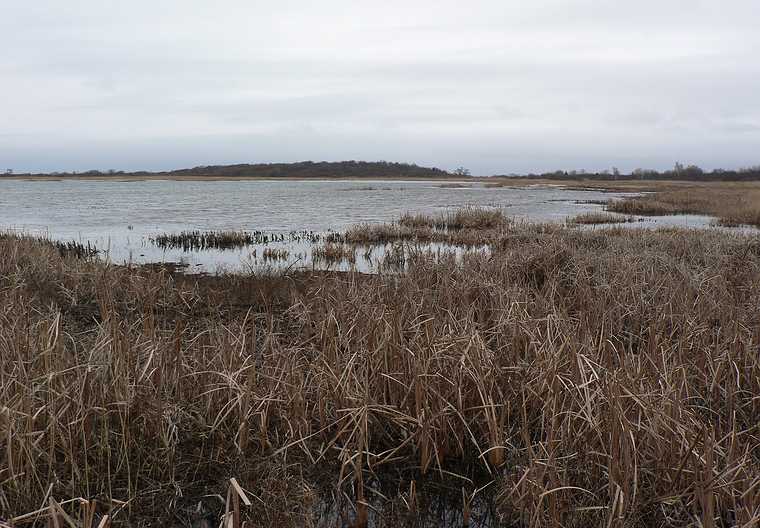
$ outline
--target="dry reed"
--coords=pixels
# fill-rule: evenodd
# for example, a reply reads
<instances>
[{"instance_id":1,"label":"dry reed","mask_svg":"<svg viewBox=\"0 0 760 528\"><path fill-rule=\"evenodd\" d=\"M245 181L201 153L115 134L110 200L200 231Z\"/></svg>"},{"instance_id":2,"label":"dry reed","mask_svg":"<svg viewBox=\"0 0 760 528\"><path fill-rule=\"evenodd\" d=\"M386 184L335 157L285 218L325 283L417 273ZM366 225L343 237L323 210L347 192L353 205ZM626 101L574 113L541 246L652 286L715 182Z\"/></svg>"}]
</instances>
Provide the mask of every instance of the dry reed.
<instances>
[{"instance_id":1,"label":"dry reed","mask_svg":"<svg viewBox=\"0 0 760 528\"><path fill-rule=\"evenodd\" d=\"M98 515L109 515L114 525L180 525L202 500L218 520L224 512L224 496L233 475L252 503L240 513L249 526L314 526L326 504L338 511L327 521L380 526L415 525L436 496L445 496L460 526L488 510L492 520L511 526L756 526L760 517L760 316L760 247L754 237L706 231L608 229L583 231L556 226L510 224L491 231L490 254L474 252L459 260L417 253L402 273L367 275L354 273L197 277L118 267L61 255L50 243L9 235L0 236L0 518L8 520L36 510L51 497L98 500ZM61 506L74 516L74 505Z\"/></svg>"},{"instance_id":2,"label":"dry reed","mask_svg":"<svg viewBox=\"0 0 760 528\"><path fill-rule=\"evenodd\" d=\"M313 262L331 264L345 262L352 264L356 264L356 248L350 245L327 242L319 246L312 248L311 254Z\"/></svg>"},{"instance_id":3,"label":"dry reed","mask_svg":"<svg viewBox=\"0 0 760 528\"><path fill-rule=\"evenodd\" d=\"M608 210L610 211L632 215L702 214L716 217L718 224L731 227L742 225L760 226L760 189L757 184L725 184L679 186L675 189L661 190L638 197L634 197L623 200L608 202Z\"/></svg>"},{"instance_id":4,"label":"dry reed","mask_svg":"<svg viewBox=\"0 0 760 528\"><path fill-rule=\"evenodd\" d=\"M570 224L586 224L590 225L603 224L608 224L631 223L636 221L635 217L629 216L613 215L600 212L589 212L580 214L568 219L567 222Z\"/></svg>"},{"instance_id":5,"label":"dry reed","mask_svg":"<svg viewBox=\"0 0 760 528\"><path fill-rule=\"evenodd\" d=\"M501 227L508 222L502 210L482 207L465 207L435 215L415 214L407 213L402 216L398 222L400 226L412 228L423 228L452 230L471 229L491 229Z\"/></svg>"}]
</instances>

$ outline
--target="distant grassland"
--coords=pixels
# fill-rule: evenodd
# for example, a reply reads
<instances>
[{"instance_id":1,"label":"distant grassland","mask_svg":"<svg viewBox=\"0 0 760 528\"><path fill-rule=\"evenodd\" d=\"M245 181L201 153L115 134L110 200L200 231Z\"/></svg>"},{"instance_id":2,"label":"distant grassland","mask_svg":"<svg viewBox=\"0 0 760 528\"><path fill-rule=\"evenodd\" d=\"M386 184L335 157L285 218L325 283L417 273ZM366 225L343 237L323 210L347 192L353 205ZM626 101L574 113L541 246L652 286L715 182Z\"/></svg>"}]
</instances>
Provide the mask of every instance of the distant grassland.
<instances>
[{"instance_id":1,"label":"distant grassland","mask_svg":"<svg viewBox=\"0 0 760 528\"><path fill-rule=\"evenodd\" d=\"M727 226L746 225L760 226L760 184L714 184L712 185L699 185L667 190L659 190L641 197L611 202L608 206L608 210L619 213L637 215L703 214L716 217L718 224Z\"/></svg>"},{"instance_id":2,"label":"distant grassland","mask_svg":"<svg viewBox=\"0 0 760 528\"><path fill-rule=\"evenodd\" d=\"M756 526L760 513L760 245L755 237L709 230L603 228L585 231L561 225L513 223L488 210L467 210L440 216L410 216L372 231L361 225L344 236L362 241L381 235L400 247L419 237L447 236L484 243L490 250L464 252L413 250L393 273L276 272L252 275L186 276L159 269L115 267L43 241L12 235L0 235L0 519L8 520L47 505L49 499L98 499L98 511L120 526L187 526L200 500L218 526L230 477L235 477L253 500L242 512L248 526L319 526L382 526L463 526L484 513L506 526ZM316 249L321 259L343 259L349 248L328 243ZM63 507L75 519L77 502ZM338 516L324 520L325 508Z\"/></svg>"},{"instance_id":3,"label":"distant grassland","mask_svg":"<svg viewBox=\"0 0 760 528\"><path fill-rule=\"evenodd\" d=\"M747 225L760 226L760 182L705 182L626 180L612 181L585 180L569 181L542 180L500 178L485 184L494 188L533 185L551 185L576 190L592 190L614 192L647 193L642 196L608 202L607 211L630 215L658 215L697 214L715 216L717 224L727 226Z\"/></svg>"}]
</instances>

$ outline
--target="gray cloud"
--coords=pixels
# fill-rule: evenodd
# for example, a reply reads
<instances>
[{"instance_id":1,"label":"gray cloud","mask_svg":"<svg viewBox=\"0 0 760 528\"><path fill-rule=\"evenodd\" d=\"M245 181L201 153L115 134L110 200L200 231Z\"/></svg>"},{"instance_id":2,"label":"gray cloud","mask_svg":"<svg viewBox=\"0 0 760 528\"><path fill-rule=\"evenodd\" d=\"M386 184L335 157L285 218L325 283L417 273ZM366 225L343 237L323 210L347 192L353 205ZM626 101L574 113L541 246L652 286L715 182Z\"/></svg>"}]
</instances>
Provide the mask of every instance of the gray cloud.
<instances>
[{"instance_id":1,"label":"gray cloud","mask_svg":"<svg viewBox=\"0 0 760 528\"><path fill-rule=\"evenodd\" d=\"M329 159L382 159L412 161L449 168L463 164L482 174L559 168L668 167L677 159L710 167L756 164L760 133L760 62L760 38L756 31L760 8L755 1L643 1L631 3L592 0L486 1L355 2L331 0L319 2L228 1L214 4L193 0L111 2L43 0L4 6L0 27L5 51L0 56L0 164L18 170L80 170L89 168L158 169L212 163Z\"/></svg>"}]
</instances>

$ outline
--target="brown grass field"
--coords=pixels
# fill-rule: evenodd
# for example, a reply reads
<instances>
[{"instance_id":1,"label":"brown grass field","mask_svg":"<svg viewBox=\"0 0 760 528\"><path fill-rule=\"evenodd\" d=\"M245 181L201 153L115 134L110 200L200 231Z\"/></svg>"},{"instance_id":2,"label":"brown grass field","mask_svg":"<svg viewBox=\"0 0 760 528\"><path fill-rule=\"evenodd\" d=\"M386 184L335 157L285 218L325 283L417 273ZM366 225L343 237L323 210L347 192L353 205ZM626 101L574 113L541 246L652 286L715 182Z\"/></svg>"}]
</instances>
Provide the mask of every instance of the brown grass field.
<instances>
[{"instance_id":1,"label":"brown grass field","mask_svg":"<svg viewBox=\"0 0 760 528\"><path fill-rule=\"evenodd\" d=\"M11 235L0 235L0 525L96 527L104 518L115 526L251 526L508 526L519 527L758 526L760 505L760 246L756 237L708 230L636 230L614 227L585 231L565 226L509 223L477 214L460 214L455 231L486 242L491 250L455 254L418 251L405 257L403 271L376 274L305 272L212 276L183 275L155 267L113 267L42 241ZM385 233L438 231L418 216L414 227L387 224ZM232 477L251 504L235 506Z\"/></svg>"},{"instance_id":2,"label":"brown grass field","mask_svg":"<svg viewBox=\"0 0 760 528\"><path fill-rule=\"evenodd\" d=\"M716 216L718 224L728 226L748 225L760 226L760 184L736 184L724 183L720 184L684 187L680 189L656 191L641 197L611 202L608 206L609 211L632 215L702 214Z\"/></svg>"},{"instance_id":3,"label":"brown grass field","mask_svg":"<svg viewBox=\"0 0 760 528\"><path fill-rule=\"evenodd\" d=\"M607 210L628 215L645 215L699 214L714 216L718 225L733 227L743 225L760 226L760 182L712 182L624 180L614 181L580 180L568 182L548 180L516 178L499 178L485 184L494 188L533 185L549 185L571 189L585 189L618 192L647 193L642 196L609 202Z\"/></svg>"}]
</instances>

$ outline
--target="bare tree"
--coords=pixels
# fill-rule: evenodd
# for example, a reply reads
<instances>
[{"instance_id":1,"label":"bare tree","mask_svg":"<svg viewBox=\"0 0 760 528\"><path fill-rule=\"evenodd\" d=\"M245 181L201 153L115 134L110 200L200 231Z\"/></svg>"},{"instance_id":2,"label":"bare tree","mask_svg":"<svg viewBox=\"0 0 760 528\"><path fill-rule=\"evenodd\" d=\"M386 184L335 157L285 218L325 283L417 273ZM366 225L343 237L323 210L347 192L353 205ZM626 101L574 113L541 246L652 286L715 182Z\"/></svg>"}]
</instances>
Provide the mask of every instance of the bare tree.
<instances>
[{"instance_id":1,"label":"bare tree","mask_svg":"<svg viewBox=\"0 0 760 528\"><path fill-rule=\"evenodd\" d=\"M469 176L471 175L470 170L464 167L458 167L454 172L455 175L460 176Z\"/></svg>"}]
</instances>

